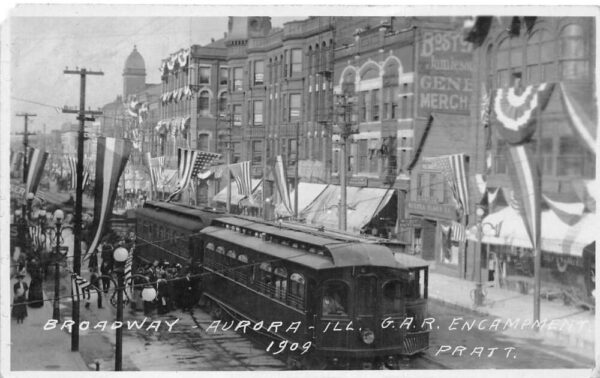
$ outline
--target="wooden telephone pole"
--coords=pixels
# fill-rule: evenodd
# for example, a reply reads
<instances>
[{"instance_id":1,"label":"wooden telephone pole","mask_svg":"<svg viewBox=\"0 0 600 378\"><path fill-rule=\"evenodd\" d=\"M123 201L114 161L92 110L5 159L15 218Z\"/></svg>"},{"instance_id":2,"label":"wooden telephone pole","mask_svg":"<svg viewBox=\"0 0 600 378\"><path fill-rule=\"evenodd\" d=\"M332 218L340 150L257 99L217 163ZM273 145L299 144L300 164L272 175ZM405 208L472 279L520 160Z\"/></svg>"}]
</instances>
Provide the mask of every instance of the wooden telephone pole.
<instances>
[{"instance_id":1,"label":"wooden telephone pole","mask_svg":"<svg viewBox=\"0 0 600 378\"><path fill-rule=\"evenodd\" d=\"M76 175L76 191L74 241L74 255L73 270L77 275L81 275L81 239L82 227L83 173L85 121L95 121L94 117L86 117L86 115L102 115L101 111L85 111L85 101L86 75L103 75L103 72L97 71L89 71L84 68L73 70L65 69L63 74L72 74L80 76L80 102L79 109L63 109L62 112L67 113L78 114L79 125L78 138ZM71 351L78 351L79 347L79 301L72 301L72 318L73 322L71 336Z\"/></svg>"},{"instance_id":2,"label":"wooden telephone pole","mask_svg":"<svg viewBox=\"0 0 600 378\"><path fill-rule=\"evenodd\" d=\"M29 118L37 116L36 114L30 113L17 113L16 116L24 118L24 132L20 133L16 133L16 135L23 135L24 154L23 161L23 177L22 179L24 184L26 184L27 180L29 166L28 155L28 139L29 135L36 135L36 133L32 133L28 132L28 122Z\"/></svg>"}]
</instances>

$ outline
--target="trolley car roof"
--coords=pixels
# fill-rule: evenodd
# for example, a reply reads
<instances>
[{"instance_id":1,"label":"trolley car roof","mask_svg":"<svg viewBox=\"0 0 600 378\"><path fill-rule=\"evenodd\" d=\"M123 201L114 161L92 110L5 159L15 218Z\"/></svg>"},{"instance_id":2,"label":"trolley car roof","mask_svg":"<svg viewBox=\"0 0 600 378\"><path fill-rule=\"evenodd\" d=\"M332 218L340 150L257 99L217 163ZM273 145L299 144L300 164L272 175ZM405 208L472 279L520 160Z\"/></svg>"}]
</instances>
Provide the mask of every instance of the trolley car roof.
<instances>
[{"instance_id":1,"label":"trolley car roof","mask_svg":"<svg viewBox=\"0 0 600 378\"><path fill-rule=\"evenodd\" d=\"M271 242L267 242L258 237L241 233L233 230L215 226L211 226L202 230L201 234L213 236L226 242L231 243L266 254L278 259L292 261L317 270L356 266L372 266L409 269L428 266L424 261L414 258L401 261L395 258L391 250L384 246L374 244L353 242L347 243L342 242L332 243L330 239L325 239L331 242L324 246L332 257L315 254L299 248ZM252 222L245 221L248 223L239 222L239 226L251 229ZM306 235L305 242L310 243L311 235Z\"/></svg>"}]
</instances>

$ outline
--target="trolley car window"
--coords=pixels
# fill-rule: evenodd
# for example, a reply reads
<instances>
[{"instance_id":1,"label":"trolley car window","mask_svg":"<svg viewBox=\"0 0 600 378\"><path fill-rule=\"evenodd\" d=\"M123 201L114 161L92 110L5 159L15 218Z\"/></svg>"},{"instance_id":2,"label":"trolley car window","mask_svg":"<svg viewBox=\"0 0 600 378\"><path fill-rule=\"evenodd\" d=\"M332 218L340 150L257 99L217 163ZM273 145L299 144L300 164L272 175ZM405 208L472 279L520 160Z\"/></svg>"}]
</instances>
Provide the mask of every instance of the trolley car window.
<instances>
[{"instance_id":1,"label":"trolley car window","mask_svg":"<svg viewBox=\"0 0 600 378\"><path fill-rule=\"evenodd\" d=\"M237 256L236 255L235 251L231 250L230 249L227 253L227 255L228 257L233 259L235 260Z\"/></svg>"},{"instance_id":2,"label":"trolley car window","mask_svg":"<svg viewBox=\"0 0 600 378\"><path fill-rule=\"evenodd\" d=\"M241 254L237 257L238 261L239 261L243 263L248 263L248 259L246 255L242 254Z\"/></svg>"},{"instance_id":3,"label":"trolley car window","mask_svg":"<svg viewBox=\"0 0 600 378\"><path fill-rule=\"evenodd\" d=\"M357 314L362 315L369 314L373 314L376 309L377 301L377 281L376 277L372 276L360 276L357 280L357 284L356 288L357 292L356 302Z\"/></svg>"},{"instance_id":4,"label":"trolley car window","mask_svg":"<svg viewBox=\"0 0 600 378\"><path fill-rule=\"evenodd\" d=\"M401 281L395 280L386 283L383 287L383 298L382 309L384 313L398 313L402 312L402 285Z\"/></svg>"},{"instance_id":5,"label":"trolley car window","mask_svg":"<svg viewBox=\"0 0 600 378\"><path fill-rule=\"evenodd\" d=\"M269 295L273 295L274 292L273 288L272 269L271 264L264 262L260 264L259 273L259 280L258 284L261 291Z\"/></svg>"},{"instance_id":6,"label":"trolley car window","mask_svg":"<svg viewBox=\"0 0 600 378\"><path fill-rule=\"evenodd\" d=\"M275 298L285 299L287 291L287 270L282 267L278 267L274 269L275 292Z\"/></svg>"},{"instance_id":7,"label":"trolley car window","mask_svg":"<svg viewBox=\"0 0 600 378\"><path fill-rule=\"evenodd\" d=\"M348 286L344 282L338 281L327 282L324 288L322 304L322 315L340 315L344 316L347 315L348 293L349 293Z\"/></svg>"},{"instance_id":8,"label":"trolley car window","mask_svg":"<svg viewBox=\"0 0 600 378\"><path fill-rule=\"evenodd\" d=\"M213 243L207 243L206 248L206 250L213 251L214 251L215 248Z\"/></svg>"},{"instance_id":9,"label":"trolley car window","mask_svg":"<svg viewBox=\"0 0 600 378\"><path fill-rule=\"evenodd\" d=\"M425 288L424 279L424 275L418 270L408 272L408 281L406 286L405 295L406 298L415 299L424 298L424 292Z\"/></svg>"},{"instance_id":10,"label":"trolley car window","mask_svg":"<svg viewBox=\"0 0 600 378\"><path fill-rule=\"evenodd\" d=\"M304 297L305 279L301 274L297 273L292 273L290 276L290 293L289 300L292 305L298 308L303 308L304 302Z\"/></svg>"}]
</instances>

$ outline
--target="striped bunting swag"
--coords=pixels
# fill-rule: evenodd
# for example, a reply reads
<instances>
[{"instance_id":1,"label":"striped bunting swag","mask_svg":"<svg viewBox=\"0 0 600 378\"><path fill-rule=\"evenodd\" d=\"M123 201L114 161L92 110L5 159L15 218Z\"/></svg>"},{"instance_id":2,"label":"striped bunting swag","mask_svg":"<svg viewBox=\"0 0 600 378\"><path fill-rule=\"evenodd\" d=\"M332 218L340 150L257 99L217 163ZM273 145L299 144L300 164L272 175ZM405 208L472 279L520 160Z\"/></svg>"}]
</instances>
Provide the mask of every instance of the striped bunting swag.
<instances>
[{"instance_id":1,"label":"striped bunting swag","mask_svg":"<svg viewBox=\"0 0 600 378\"><path fill-rule=\"evenodd\" d=\"M289 189L287 183L287 173L284 165L282 156L279 154L273 162L274 166L272 168L274 178L279 197L285 208L290 214L294 214L293 207L290 197Z\"/></svg>"},{"instance_id":2,"label":"striped bunting swag","mask_svg":"<svg viewBox=\"0 0 600 378\"><path fill-rule=\"evenodd\" d=\"M221 154L178 148L178 166L179 182L177 188L168 198L167 202L171 201L187 187L191 181L192 177L197 175L199 171L204 170L216 159L220 158Z\"/></svg>"},{"instance_id":3,"label":"striped bunting swag","mask_svg":"<svg viewBox=\"0 0 600 378\"><path fill-rule=\"evenodd\" d=\"M106 137L97 137L97 148L95 190L94 213L94 236L86 253L84 258L88 257L91 251L95 251L103 234L106 223L111 214L117 190L117 186L126 164L129 158L132 147L131 141L123 139L119 139Z\"/></svg>"},{"instance_id":4,"label":"striped bunting swag","mask_svg":"<svg viewBox=\"0 0 600 378\"><path fill-rule=\"evenodd\" d=\"M562 95L561 97L564 108L567 112L570 125L575 134L589 151L594 154L596 153L596 144L595 129L598 127L594 124L593 117L590 117L589 111L577 101L573 97L572 92L567 85L561 82L560 87Z\"/></svg>"},{"instance_id":5,"label":"striped bunting swag","mask_svg":"<svg viewBox=\"0 0 600 378\"><path fill-rule=\"evenodd\" d=\"M248 196L251 201L253 200L251 194L252 190L251 175L250 171L251 169L250 161L245 161L240 163L230 165L230 170L236 182L238 189L238 194L245 196Z\"/></svg>"},{"instance_id":6,"label":"striped bunting swag","mask_svg":"<svg viewBox=\"0 0 600 378\"><path fill-rule=\"evenodd\" d=\"M29 153L28 162L29 160L27 179L25 189L26 194L31 192L35 194L41 179L45 164L49 153L36 148L30 148Z\"/></svg>"}]
</instances>

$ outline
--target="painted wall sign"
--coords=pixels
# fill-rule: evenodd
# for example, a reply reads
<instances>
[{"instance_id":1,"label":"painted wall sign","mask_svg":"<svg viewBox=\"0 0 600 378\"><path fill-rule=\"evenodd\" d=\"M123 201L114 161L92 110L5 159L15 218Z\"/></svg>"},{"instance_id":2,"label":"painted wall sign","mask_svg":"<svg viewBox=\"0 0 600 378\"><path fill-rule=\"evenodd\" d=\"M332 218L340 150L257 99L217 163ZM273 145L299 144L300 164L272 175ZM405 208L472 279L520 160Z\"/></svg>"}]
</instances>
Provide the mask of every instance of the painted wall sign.
<instances>
[{"instance_id":1,"label":"painted wall sign","mask_svg":"<svg viewBox=\"0 0 600 378\"><path fill-rule=\"evenodd\" d=\"M418 50L418 100L417 111L419 117L427 117L431 112L464 115L469 115L469 109L473 84L472 74L474 66L473 62L472 45L464 41L461 33L450 31L427 30L422 32Z\"/></svg>"}]
</instances>

